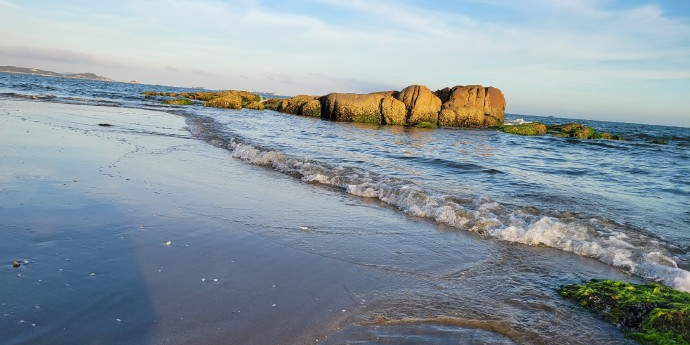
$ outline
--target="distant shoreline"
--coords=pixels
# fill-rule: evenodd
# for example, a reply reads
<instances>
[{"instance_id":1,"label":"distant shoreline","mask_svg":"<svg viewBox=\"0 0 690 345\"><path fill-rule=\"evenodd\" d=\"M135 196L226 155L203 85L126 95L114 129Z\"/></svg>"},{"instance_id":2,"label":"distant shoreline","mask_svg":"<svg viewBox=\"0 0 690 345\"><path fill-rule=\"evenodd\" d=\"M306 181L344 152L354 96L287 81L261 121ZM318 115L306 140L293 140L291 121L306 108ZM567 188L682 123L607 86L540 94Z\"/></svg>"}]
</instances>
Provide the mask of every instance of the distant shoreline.
<instances>
[{"instance_id":1,"label":"distant shoreline","mask_svg":"<svg viewBox=\"0 0 690 345\"><path fill-rule=\"evenodd\" d=\"M100 81L105 81L116 82L114 80L88 72L74 73L61 73L33 68L20 67L10 66L0 66L0 72L19 74L35 75L42 76L55 77L59 77L75 79L93 80Z\"/></svg>"}]
</instances>

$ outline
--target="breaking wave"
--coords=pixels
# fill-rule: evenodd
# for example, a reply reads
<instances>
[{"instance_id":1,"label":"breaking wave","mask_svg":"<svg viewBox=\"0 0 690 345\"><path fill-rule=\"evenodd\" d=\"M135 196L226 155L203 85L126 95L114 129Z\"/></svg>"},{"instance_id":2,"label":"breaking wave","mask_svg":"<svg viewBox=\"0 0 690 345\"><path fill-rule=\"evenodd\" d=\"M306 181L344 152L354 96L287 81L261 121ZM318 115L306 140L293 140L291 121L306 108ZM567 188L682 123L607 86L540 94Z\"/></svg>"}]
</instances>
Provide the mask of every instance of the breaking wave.
<instances>
[{"instance_id":1,"label":"breaking wave","mask_svg":"<svg viewBox=\"0 0 690 345\"><path fill-rule=\"evenodd\" d=\"M201 138L215 146L230 150L233 157L254 165L267 167L310 183L317 183L337 188L352 195L379 200L409 215L424 218L462 230L471 232L490 238L533 246L545 246L592 258L639 276L656 281L683 291L690 291L690 272L678 267L671 252L681 250L669 244L625 226L604 218L579 215L566 212L551 213L531 207L503 204L469 191L465 194L448 194L418 185L411 181L373 173L359 168L332 165L256 146L226 132L215 129L213 120L206 118L194 118L189 122L192 134Z\"/></svg>"}]
</instances>

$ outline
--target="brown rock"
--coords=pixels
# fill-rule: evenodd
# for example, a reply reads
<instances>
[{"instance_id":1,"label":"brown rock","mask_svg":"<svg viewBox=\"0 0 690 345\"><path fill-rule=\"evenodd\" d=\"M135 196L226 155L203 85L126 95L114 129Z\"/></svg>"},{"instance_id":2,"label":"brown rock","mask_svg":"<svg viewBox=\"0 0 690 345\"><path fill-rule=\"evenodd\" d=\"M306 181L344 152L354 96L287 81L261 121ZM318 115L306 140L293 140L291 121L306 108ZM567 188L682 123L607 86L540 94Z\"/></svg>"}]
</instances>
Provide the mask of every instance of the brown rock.
<instances>
[{"instance_id":1,"label":"brown rock","mask_svg":"<svg viewBox=\"0 0 690 345\"><path fill-rule=\"evenodd\" d=\"M299 95L290 98L284 99L280 106L279 111L291 114L302 115L302 109L305 104L310 101L314 100L318 98L318 96Z\"/></svg>"},{"instance_id":2,"label":"brown rock","mask_svg":"<svg viewBox=\"0 0 690 345\"><path fill-rule=\"evenodd\" d=\"M469 86L456 86L452 88L449 95L447 89L438 90L436 93L448 98L442 105L439 118L439 125L443 126L466 127L476 127L495 126L503 124L505 107L505 100L500 90L492 87L485 87L477 85Z\"/></svg>"},{"instance_id":3,"label":"brown rock","mask_svg":"<svg viewBox=\"0 0 690 345\"><path fill-rule=\"evenodd\" d=\"M448 87L445 87L445 88L435 91L434 94L435 94L440 98L443 103L447 102L450 98L451 92L452 94L452 89Z\"/></svg>"},{"instance_id":4,"label":"brown rock","mask_svg":"<svg viewBox=\"0 0 690 345\"><path fill-rule=\"evenodd\" d=\"M308 101L302 105L301 112L300 116L301 115L305 116L318 117L320 118L322 116L321 111L321 104L319 100L317 99L313 99L309 101Z\"/></svg>"},{"instance_id":5,"label":"brown rock","mask_svg":"<svg viewBox=\"0 0 690 345\"><path fill-rule=\"evenodd\" d=\"M220 108L241 109L242 107L242 99L239 95L235 94L224 94L223 96L214 98L205 102L203 106Z\"/></svg>"},{"instance_id":6,"label":"brown rock","mask_svg":"<svg viewBox=\"0 0 690 345\"><path fill-rule=\"evenodd\" d=\"M226 95L229 95L233 94L238 96L242 99L242 103L247 104L256 101L260 101L260 96L254 94L246 91L230 90L228 91L221 91L220 96L222 97Z\"/></svg>"},{"instance_id":7,"label":"brown rock","mask_svg":"<svg viewBox=\"0 0 690 345\"><path fill-rule=\"evenodd\" d=\"M397 99L404 103L408 111L407 123L412 125L423 122L438 124L440 110L442 104L441 99L429 90L426 86L418 85L411 85L402 90L397 96Z\"/></svg>"},{"instance_id":8,"label":"brown rock","mask_svg":"<svg viewBox=\"0 0 690 345\"><path fill-rule=\"evenodd\" d=\"M273 110L277 111L281 103L282 103L283 99L279 98L271 98L262 102L264 106L264 109Z\"/></svg>"},{"instance_id":9,"label":"brown rock","mask_svg":"<svg viewBox=\"0 0 690 345\"><path fill-rule=\"evenodd\" d=\"M331 93L321 98L322 111L323 117L338 121L345 121L363 123L368 123L383 124L381 112L381 103L385 93L363 94L339 93Z\"/></svg>"},{"instance_id":10,"label":"brown rock","mask_svg":"<svg viewBox=\"0 0 690 345\"><path fill-rule=\"evenodd\" d=\"M407 109L405 104L397 99L391 94L384 97L381 101L381 105L380 107L382 116L385 124L398 125L406 125Z\"/></svg>"},{"instance_id":11,"label":"brown rock","mask_svg":"<svg viewBox=\"0 0 690 345\"><path fill-rule=\"evenodd\" d=\"M260 110L264 110L264 103L258 101L254 101L249 103L244 107L247 109Z\"/></svg>"}]
</instances>

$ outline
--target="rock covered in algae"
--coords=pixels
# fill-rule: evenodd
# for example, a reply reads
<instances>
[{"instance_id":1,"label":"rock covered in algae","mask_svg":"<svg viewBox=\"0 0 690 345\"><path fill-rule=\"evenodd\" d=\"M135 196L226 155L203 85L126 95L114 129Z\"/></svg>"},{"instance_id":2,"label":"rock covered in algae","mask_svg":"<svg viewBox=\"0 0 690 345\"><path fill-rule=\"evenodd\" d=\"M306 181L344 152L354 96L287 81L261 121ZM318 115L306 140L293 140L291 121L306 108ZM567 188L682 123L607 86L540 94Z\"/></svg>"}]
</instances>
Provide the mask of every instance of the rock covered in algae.
<instances>
[{"instance_id":1,"label":"rock covered in algae","mask_svg":"<svg viewBox=\"0 0 690 345\"><path fill-rule=\"evenodd\" d=\"M530 123L514 124L506 125L499 127L500 130L506 133L521 135L525 136L542 135L547 134L547 127L543 123L537 122L528 122Z\"/></svg>"},{"instance_id":2,"label":"rock covered in algae","mask_svg":"<svg viewBox=\"0 0 690 345\"><path fill-rule=\"evenodd\" d=\"M690 293L683 292L656 284L633 284L625 282L610 280L592 280L583 284L562 285L558 291L562 296L576 301L582 306L599 314L605 319L623 330L627 336L643 344L674 345L690 345Z\"/></svg>"},{"instance_id":3,"label":"rock covered in algae","mask_svg":"<svg viewBox=\"0 0 690 345\"><path fill-rule=\"evenodd\" d=\"M173 98L175 99L171 99L163 101L164 104L175 105L192 105L194 102L191 100L187 98Z\"/></svg>"},{"instance_id":4,"label":"rock covered in algae","mask_svg":"<svg viewBox=\"0 0 690 345\"><path fill-rule=\"evenodd\" d=\"M239 95L235 94L227 94L222 96L210 99L204 103L204 106L209 107L223 108L234 109L242 109L242 99Z\"/></svg>"},{"instance_id":5,"label":"rock covered in algae","mask_svg":"<svg viewBox=\"0 0 690 345\"><path fill-rule=\"evenodd\" d=\"M622 140L622 136L610 134L605 132L598 132L591 127L578 123L566 123L568 124L556 125L548 125L547 130L555 136L576 138L583 139L599 139Z\"/></svg>"}]
</instances>

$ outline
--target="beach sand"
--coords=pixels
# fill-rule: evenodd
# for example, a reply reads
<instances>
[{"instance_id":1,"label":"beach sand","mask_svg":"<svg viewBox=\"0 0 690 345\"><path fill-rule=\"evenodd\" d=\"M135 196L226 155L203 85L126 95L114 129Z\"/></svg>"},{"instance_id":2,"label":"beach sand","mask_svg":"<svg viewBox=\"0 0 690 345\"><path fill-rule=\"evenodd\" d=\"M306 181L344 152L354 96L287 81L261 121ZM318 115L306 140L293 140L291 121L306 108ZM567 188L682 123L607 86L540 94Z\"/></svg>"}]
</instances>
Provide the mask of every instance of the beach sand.
<instances>
[{"instance_id":1,"label":"beach sand","mask_svg":"<svg viewBox=\"0 0 690 345\"><path fill-rule=\"evenodd\" d=\"M411 331L405 324L371 326L357 321L379 317L467 315L450 329L434 328L425 321L413 331L423 335L427 332L471 343L507 343L552 340L571 340L586 326L601 343L626 342L614 327L572 308L563 313L553 308L531 307L519 297L527 294L550 305L569 306L555 296L554 284L606 274L615 279L625 275L598 262L552 250L510 245L443 228L433 222L404 215L377 202L308 183L233 159L229 152L194 139L185 128L184 117L146 110L20 101L0 100L0 337L4 344L285 344L347 343L349 339L366 339L361 343ZM392 336L389 343L406 343L410 338ZM548 284L524 282L552 277ZM484 322L461 322L486 315ZM526 319L524 315L536 315L532 321L510 321ZM477 280L477 272L486 272L486 277ZM501 303L495 295L508 294ZM523 262L530 261L543 273Z\"/></svg>"}]
</instances>

